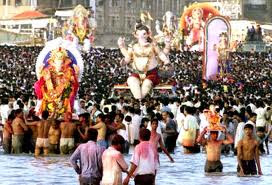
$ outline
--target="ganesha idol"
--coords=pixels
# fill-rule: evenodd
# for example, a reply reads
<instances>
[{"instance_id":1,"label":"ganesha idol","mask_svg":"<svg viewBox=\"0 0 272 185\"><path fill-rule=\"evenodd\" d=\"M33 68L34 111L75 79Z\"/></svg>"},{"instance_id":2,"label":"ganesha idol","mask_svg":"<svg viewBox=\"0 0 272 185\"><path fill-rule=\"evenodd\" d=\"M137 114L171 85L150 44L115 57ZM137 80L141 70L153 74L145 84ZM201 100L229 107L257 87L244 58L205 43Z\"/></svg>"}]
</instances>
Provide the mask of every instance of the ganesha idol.
<instances>
[{"instance_id":1,"label":"ganesha idol","mask_svg":"<svg viewBox=\"0 0 272 185\"><path fill-rule=\"evenodd\" d=\"M83 64L79 51L75 48L72 50L68 50L67 47L72 48L71 42L59 40L50 41L41 52L38 58L36 65L36 70L38 81L34 85L36 95L39 101L36 111L40 114L45 110L49 111L49 113L55 113L58 117L62 115L67 112L72 113L75 99L79 86L79 82L80 70ZM78 63L81 63L80 69L78 64ZM67 44L59 44L62 42ZM78 52L75 56L74 52Z\"/></svg>"},{"instance_id":2,"label":"ganesha idol","mask_svg":"<svg viewBox=\"0 0 272 185\"><path fill-rule=\"evenodd\" d=\"M137 41L132 45L126 48L124 38L119 38L118 43L121 52L124 56L124 60L121 61L121 65L125 65L130 64L133 71L129 77L127 83L135 99L141 100L146 96L153 87L159 84L160 80L158 74L158 69L159 61L162 61L165 65L169 63L169 59L166 53L168 53L171 45L166 45L162 51L151 38L151 32L148 26L145 25L141 22L136 24L135 29L134 35Z\"/></svg>"},{"instance_id":3,"label":"ganesha idol","mask_svg":"<svg viewBox=\"0 0 272 185\"><path fill-rule=\"evenodd\" d=\"M186 38L186 43L191 49L189 50L194 51L201 51L203 50L204 42L204 30L205 22L203 19L203 9L199 8L196 8L192 10L192 16L190 17L186 17L186 21L188 25L189 30L189 34L187 40Z\"/></svg>"},{"instance_id":4,"label":"ganesha idol","mask_svg":"<svg viewBox=\"0 0 272 185\"><path fill-rule=\"evenodd\" d=\"M220 131L224 130L223 126L221 126L220 121L221 118L219 114L217 113L214 105L210 105L210 106L208 110L206 109L204 110L204 114L206 117L209 123L208 130L213 131Z\"/></svg>"},{"instance_id":5,"label":"ganesha idol","mask_svg":"<svg viewBox=\"0 0 272 185\"><path fill-rule=\"evenodd\" d=\"M74 8L73 15L71 18L69 22L69 26L66 37L65 39L69 40L75 44L79 49L87 52L90 50L91 44L94 40L94 33L97 27L96 22L93 18L89 20L89 11L85 9L81 4Z\"/></svg>"},{"instance_id":6,"label":"ganesha idol","mask_svg":"<svg viewBox=\"0 0 272 185\"><path fill-rule=\"evenodd\" d=\"M177 19L175 15L170 11L167 11L163 17L163 21L162 30L160 27L160 23L157 19L156 24L156 26L155 26L157 34L154 38L158 43L159 45L163 46L167 43L165 42L170 42L171 49L176 50L180 50L180 46L181 40L182 40L178 31L177 23Z\"/></svg>"}]
</instances>

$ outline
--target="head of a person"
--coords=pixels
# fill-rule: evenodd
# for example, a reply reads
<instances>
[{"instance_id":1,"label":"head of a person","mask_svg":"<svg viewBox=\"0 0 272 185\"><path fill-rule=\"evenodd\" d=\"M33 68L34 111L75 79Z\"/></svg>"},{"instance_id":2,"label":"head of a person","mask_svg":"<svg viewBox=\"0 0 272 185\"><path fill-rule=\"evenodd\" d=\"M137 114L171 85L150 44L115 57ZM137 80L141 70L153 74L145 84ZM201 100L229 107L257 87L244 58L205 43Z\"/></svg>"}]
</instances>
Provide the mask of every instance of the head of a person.
<instances>
[{"instance_id":1,"label":"head of a person","mask_svg":"<svg viewBox=\"0 0 272 185\"><path fill-rule=\"evenodd\" d=\"M255 113L251 113L250 116L250 120L254 123L256 123L257 114Z\"/></svg>"},{"instance_id":2,"label":"head of a person","mask_svg":"<svg viewBox=\"0 0 272 185\"><path fill-rule=\"evenodd\" d=\"M155 106L155 110L160 111L160 105L161 104L157 103L153 106Z\"/></svg>"},{"instance_id":3,"label":"head of a person","mask_svg":"<svg viewBox=\"0 0 272 185\"><path fill-rule=\"evenodd\" d=\"M15 112L16 117L23 118L23 110L21 109L17 109Z\"/></svg>"},{"instance_id":4,"label":"head of a person","mask_svg":"<svg viewBox=\"0 0 272 185\"><path fill-rule=\"evenodd\" d=\"M90 128L89 130L88 128L87 137L88 141L92 141L96 142L98 134L98 131L96 129Z\"/></svg>"},{"instance_id":5,"label":"head of a person","mask_svg":"<svg viewBox=\"0 0 272 185\"><path fill-rule=\"evenodd\" d=\"M141 124L140 127L143 128L147 128L149 120L147 117L145 117L141 120Z\"/></svg>"},{"instance_id":6,"label":"head of a person","mask_svg":"<svg viewBox=\"0 0 272 185\"><path fill-rule=\"evenodd\" d=\"M106 106L103 110L105 114L108 114L109 112L109 108L107 107Z\"/></svg>"},{"instance_id":7,"label":"head of a person","mask_svg":"<svg viewBox=\"0 0 272 185\"><path fill-rule=\"evenodd\" d=\"M8 117L8 121L12 121L11 122L15 119L15 115L13 114L9 114Z\"/></svg>"},{"instance_id":8,"label":"head of a person","mask_svg":"<svg viewBox=\"0 0 272 185\"><path fill-rule=\"evenodd\" d=\"M124 116L121 112L120 114L116 114L115 117L115 122L122 122L124 118Z\"/></svg>"},{"instance_id":9,"label":"head of a person","mask_svg":"<svg viewBox=\"0 0 272 185\"><path fill-rule=\"evenodd\" d=\"M96 119L96 122L104 122L105 118L103 114L102 113L98 115Z\"/></svg>"},{"instance_id":10,"label":"head of a person","mask_svg":"<svg viewBox=\"0 0 272 185\"><path fill-rule=\"evenodd\" d=\"M169 115L170 114L166 111L162 112L162 119L164 120L168 119Z\"/></svg>"},{"instance_id":11,"label":"head of a person","mask_svg":"<svg viewBox=\"0 0 272 185\"><path fill-rule=\"evenodd\" d=\"M120 135L118 135L118 134L114 136L111 143L113 147L122 153L123 153L123 147L125 143L125 139Z\"/></svg>"},{"instance_id":12,"label":"head of a person","mask_svg":"<svg viewBox=\"0 0 272 185\"><path fill-rule=\"evenodd\" d=\"M90 116L89 113L82 113L84 114L80 114L79 117L79 121L82 125L82 123L85 124L83 123L88 123L89 121Z\"/></svg>"},{"instance_id":13,"label":"head of a person","mask_svg":"<svg viewBox=\"0 0 272 185\"><path fill-rule=\"evenodd\" d=\"M64 116L64 121L66 122L70 122L72 119L72 113L68 112L66 112Z\"/></svg>"},{"instance_id":14,"label":"head of a person","mask_svg":"<svg viewBox=\"0 0 272 185\"><path fill-rule=\"evenodd\" d=\"M42 113L42 118L43 120L47 120L49 116L49 112L46 110L45 109Z\"/></svg>"},{"instance_id":15,"label":"head of a person","mask_svg":"<svg viewBox=\"0 0 272 185\"><path fill-rule=\"evenodd\" d=\"M212 141L216 141L218 137L218 131L210 131L210 136Z\"/></svg>"},{"instance_id":16,"label":"head of a person","mask_svg":"<svg viewBox=\"0 0 272 185\"><path fill-rule=\"evenodd\" d=\"M125 121L129 123L132 121L132 117L128 115L125 117Z\"/></svg>"},{"instance_id":17,"label":"head of a person","mask_svg":"<svg viewBox=\"0 0 272 185\"><path fill-rule=\"evenodd\" d=\"M193 108L189 106L185 106L184 111L185 116L186 115L193 114Z\"/></svg>"},{"instance_id":18,"label":"head of a person","mask_svg":"<svg viewBox=\"0 0 272 185\"><path fill-rule=\"evenodd\" d=\"M148 129L142 128L141 130L140 128L139 137L140 135L140 140L143 141L149 141L150 139L151 133Z\"/></svg>"},{"instance_id":19,"label":"head of a person","mask_svg":"<svg viewBox=\"0 0 272 185\"><path fill-rule=\"evenodd\" d=\"M80 107L84 109L85 109L85 102L86 101L82 100L80 102Z\"/></svg>"},{"instance_id":20,"label":"head of a person","mask_svg":"<svg viewBox=\"0 0 272 185\"><path fill-rule=\"evenodd\" d=\"M158 124L158 119L155 118L151 120L151 124L152 130L157 130Z\"/></svg>"},{"instance_id":21,"label":"head of a person","mask_svg":"<svg viewBox=\"0 0 272 185\"><path fill-rule=\"evenodd\" d=\"M252 136L254 127L252 124L246 124L244 127L244 132L246 136Z\"/></svg>"}]
</instances>

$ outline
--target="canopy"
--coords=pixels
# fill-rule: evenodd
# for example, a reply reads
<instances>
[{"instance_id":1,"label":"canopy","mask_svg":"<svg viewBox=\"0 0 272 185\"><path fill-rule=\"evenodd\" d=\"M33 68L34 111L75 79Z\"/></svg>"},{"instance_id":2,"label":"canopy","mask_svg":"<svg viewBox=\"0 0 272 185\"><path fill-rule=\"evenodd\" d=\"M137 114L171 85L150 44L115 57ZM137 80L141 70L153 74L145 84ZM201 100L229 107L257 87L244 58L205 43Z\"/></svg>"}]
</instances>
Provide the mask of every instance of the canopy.
<instances>
[{"instance_id":1,"label":"canopy","mask_svg":"<svg viewBox=\"0 0 272 185\"><path fill-rule=\"evenodd\" d=\"M34 11L30 10L31 11L26 11L22 13L18 14L11 18L15 20L21 19L19 20L26 19L33 19L46 17L48 16L38 11Z\"/></svg>"},{"instance_id":2,"label":"canopy","mask_svg":"<svg viewBox=\"0 0 272 185\"><path fill-rule=\"evenodd\" d=\"M64 17L69 17L73 16L73 10L58 10L55 12L55 16Z\"/></svg>"}]
</instances>

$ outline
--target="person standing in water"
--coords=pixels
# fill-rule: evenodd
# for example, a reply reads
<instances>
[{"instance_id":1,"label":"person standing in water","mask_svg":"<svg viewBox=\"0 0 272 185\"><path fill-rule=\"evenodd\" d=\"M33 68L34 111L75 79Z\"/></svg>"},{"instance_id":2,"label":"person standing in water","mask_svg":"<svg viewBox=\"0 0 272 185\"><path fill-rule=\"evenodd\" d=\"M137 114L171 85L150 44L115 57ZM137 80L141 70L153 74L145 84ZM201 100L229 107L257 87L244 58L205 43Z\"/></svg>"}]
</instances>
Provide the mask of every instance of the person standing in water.
<instances>
[{"instance_id":1,"label":"person standing in water","mask_svg":"<svg viewBox=\"0 0 272 185\"><path fill-rule=\"evenodd\" d=\"M134 176L135 185L151 185L155 183L155 175L158 168L158 158L157 151L155 151L153 144L148 140L150 140L151 132L147 129L141 129L140 132L140 144L137 145L132 156L130 169L127 176L123 181L123 185L128 185L131 177Z\"/></svg>"},{"instance_id":2,"label":"person standing in water","mask_svg":"<svg viewBox=\"0 0 272 185\"><path fill-rule=\"evenodd\" d=\"M221 154L221 150L222 144L226 145L231 144L233 143L233 139L229 133L227 131L225 127L223 127L223 132L225 133L226 137L226 139L224 140L218 140L218 135L219 131L216 130L212 131L214 130L209 131L210 133L210 138L208 139L203 138L208 131L207 127L204 128L204 129L198 138L197 137L197 142L206 145L207 159L206 158L205 171L206 173L217 172L222 172L223 168L223 166L220 160Z\"/></svg>"},{"instance_id":3,"label":"person standing in water","mask_svg":"<svg viewBox=\"0 0 272 185\"><path fill-rule=\"evenodd\" d=\"M256 163L257 165L258 171L258 175L262 175L262 173L259 156L258 141L254 138L253 134L254 126L251 124L245 124L244 129L244 135L243 139L239 141L237 148L237 152L238 164L237 171L239 176L250 175L257 175L257 174Z\"/></svg>"},{"instance_id":4,"label":"person standing in water","mask_svg":"<svg viewBox=\"0 0 272 185\"><path fill-rule=\"evenodd\" d=\"M120 135L115 135L112 140L111 145L107 150L105 150L102 156L103 170L103 176L102 178L101 185L121 185L122 183L122 172L127 172L128 166L122 154L123 147L122 147L125 143L125 139Z\"/></svg>"},{"instance_id":5,"label":"person standing in water","mask_svg":"<svg viewBox=\"0 0 272 185\"><path fill-rule=\"evenodd\" d=\"M151 119L151 129L152 127L150 141L153 145L155 150L157 151L158 144L162 150L167 155L171 162L174 162L174 160L169 153L165 147L164 147L161 136L158 132L157 134L158 122L158 120L157 119L153 119L152 121ZM157 154L158 156L158 153ZM159 156L158 157L159 159Z\"/></svg>"},{"instance_id":6,"label":"person standing in water","mask_svg":"<svg viewBox=\"0 0 272 185\"><path fill-rule=\"evenodd\" d=\"M74 169L79 176L79 179L80 185L100 185L100 182L102 178L102 155L105 149L105 148L100 146L96 143L98 132L96 129L89 129L87 133L87 136L88 142L83 144L80 144L70 158L70 162L72 165ZM79 160L80 165L76 164Z\"/></svg>"}]
</instances>

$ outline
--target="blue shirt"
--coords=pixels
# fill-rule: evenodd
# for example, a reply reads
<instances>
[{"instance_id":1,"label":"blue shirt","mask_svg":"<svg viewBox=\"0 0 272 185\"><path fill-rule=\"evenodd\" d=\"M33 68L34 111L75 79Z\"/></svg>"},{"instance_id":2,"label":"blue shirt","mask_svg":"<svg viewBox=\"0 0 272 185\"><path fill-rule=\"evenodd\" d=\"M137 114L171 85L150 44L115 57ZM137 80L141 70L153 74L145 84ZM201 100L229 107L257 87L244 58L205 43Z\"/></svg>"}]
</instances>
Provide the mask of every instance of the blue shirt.
<instances>
[{"instance_id":1,"label":"blue shirt","mask_svg":"<svg viewBox=\"0 0 272 185\"><path fill-rule=\"evenodd\" d=\"M70 162L75 170L80 176L82 178L86 179L87 181L98 180L100 181L102 178L102 155L105 149L104 147L98 146L94 141L90 141L86 143L79 145L75 151L70 158ZM77 161L79 161L80 165L81 166L78 166Z\"/></svg>"}]
</instances>

